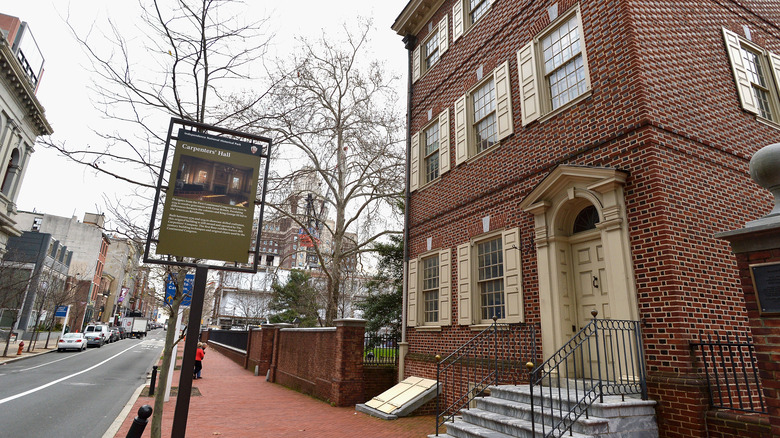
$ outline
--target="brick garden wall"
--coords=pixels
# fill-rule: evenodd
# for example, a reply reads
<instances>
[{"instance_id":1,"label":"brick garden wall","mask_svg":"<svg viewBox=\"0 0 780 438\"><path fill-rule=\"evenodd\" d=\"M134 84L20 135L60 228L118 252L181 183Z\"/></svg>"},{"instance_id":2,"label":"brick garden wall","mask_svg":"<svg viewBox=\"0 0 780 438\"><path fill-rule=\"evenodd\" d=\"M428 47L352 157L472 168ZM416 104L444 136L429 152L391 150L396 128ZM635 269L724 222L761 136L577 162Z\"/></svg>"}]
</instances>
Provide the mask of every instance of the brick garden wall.
<instances>
[{"instance_id":1,"label":"brick garden wall","mask_svg":"<svg viewBox=\"0 0 780 438\"><path fill-rule=\"evenodd\" d=\"M363 351L365 320L336 320L336 328L286 329L279 330L274 343L274 353L269 375L271 381L330 402L336 406L348 406L365 402L363 375Z\"/></svg>"},{"instance_id":2,"label":"brick garden wall","mask_svg":"<svg viewBox=\"0 0 780 438\"><path fill-rule=\"evenodd\" d=\"M455 248L469 239L468 229L479 224L483 216L500 217L507 228L521 228L524 312L527 323L540 321L533 215L519 210L519 203L558 164L617 168L630 174L624 189L635 283L643 331L651 398L657 401L661 437L701 437L708 406L704 384L688 344L702 331L731 331L743 335L749 330L738 269L727 243L712 238L714 233L739 227L771 210L771 197L757 190L748 175L748 159L760 147L778 141L778 129L759 122L740 108L720 26L743 35L742 25L749 25L754 41L775 52L780 52L780 32L765 23L780 23L780 11L749 2L751 14L760 14L763 19L745 19L720 3L629 2L580 1L592 92L588 98L549 119L522 127L516 52L549 22L546 9L556 3L563 14L574 1L538 1L519 8L516 2L497 0L483 19L451 45L438 63L413 85L411 132L415 133L429 122L428 116L450 108L450 171L434 183L413 192L409 205L409 258L426 252L429 237L434 249L451 249L452 321L457 321L457 277ZM455 167L454 102L477 82L478 68L486 74L508 59L510 69L514 134L478 157ZM435 363L428 358L450 353L475 334L468 327L455 324L436 332L406 331L410 354L405 362L405 376L435 377ZM434 24L452 11L453 0L446 1L431 19ZM417 41L425 39L429 26L423 26Z\"/></svg>"}]
</instances>

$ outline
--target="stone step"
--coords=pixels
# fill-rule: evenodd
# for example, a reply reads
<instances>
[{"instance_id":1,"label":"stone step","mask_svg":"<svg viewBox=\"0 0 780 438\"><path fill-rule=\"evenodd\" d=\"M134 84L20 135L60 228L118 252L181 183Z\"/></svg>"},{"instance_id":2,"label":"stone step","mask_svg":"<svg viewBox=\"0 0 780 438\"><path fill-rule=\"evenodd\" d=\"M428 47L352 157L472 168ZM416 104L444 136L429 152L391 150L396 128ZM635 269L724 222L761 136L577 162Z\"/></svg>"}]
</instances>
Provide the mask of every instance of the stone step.
<instances>
[{"instance_id":1,"label":"stone step","mask_svg":"<svg viewBox=\"0 0 780 438\"><path fill-rule=\"evenodd\" d=\"M529 404L495 397L483 397L477 399L477 407L482 410L499 414L510 418L514 418L526 421L530 423L531 419L531 407ZM574 424L572 428L574 432L590 435L609 432L609 424L608 420L590 415L581 415ZM548 410L542 410L538 405L534 409L534 419L538 426L543 425L548 430L559 422L562 415L568 414L568 410L565 412L551 412Z\"/></svg>"},{"instance_id":2,"label":"stone step","mask_svg":"<svg viewBox=\"0 0 780 438\"><path fill-rule=\"evenodd\" d=\"M656 402L651 400L642 400L637 396L625 396L625 397L611 395L604 397L603 403L597 400L588 409L589 416L609 419L616 417L624 417L638 415L654 415ZM552 409L569 411L584 394L581 390L560 388L540 387L536 386L534 390L534 405L538 406L543 399L546 410ZM528 385L499 385L490 387L491 397L527 404L531 404L530 389Z\"/></svg>"},{"instance_id":3,"label":"stone step","mask_svg":"<svg viewBox=\"0 0 780 438\"><path fill-rule=\"evenodd\" d=\"M543 432L550 432L552 427L547 427L543 430L538 422L535 433L531 422L527 420L516 418L477 408L478 409L470 409L462 412L463 421L494 431L502 433L512 437L525 438L532 438L535 436L544 436ZM567 431L566 436L570 436L574 438L583 438L595 436L593 434L583 433L574 430L570 435ZM601 423L603 433L608 432L607 421Z\"/></svg>"}]
</instances>

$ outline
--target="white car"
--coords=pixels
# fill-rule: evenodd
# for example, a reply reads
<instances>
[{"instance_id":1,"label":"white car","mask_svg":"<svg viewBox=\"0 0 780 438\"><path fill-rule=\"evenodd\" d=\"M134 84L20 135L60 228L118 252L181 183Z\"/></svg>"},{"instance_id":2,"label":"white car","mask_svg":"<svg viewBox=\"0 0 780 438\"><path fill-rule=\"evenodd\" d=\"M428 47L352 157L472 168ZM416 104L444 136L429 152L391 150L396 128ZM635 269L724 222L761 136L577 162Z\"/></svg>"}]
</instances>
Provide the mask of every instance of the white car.
<instances>
[{"instance_id":1,"label":"white car","mask_svg":"<svg viewBox=\"0 0 780 438\"><path fill-rule=\"evenodd\" d=\"M87 348L87 343L86 339L82 333L67 333L61 337L59 341L57 346L59 351L70 350L75 350L82 351Z\"/></svg>"}]
</instances>

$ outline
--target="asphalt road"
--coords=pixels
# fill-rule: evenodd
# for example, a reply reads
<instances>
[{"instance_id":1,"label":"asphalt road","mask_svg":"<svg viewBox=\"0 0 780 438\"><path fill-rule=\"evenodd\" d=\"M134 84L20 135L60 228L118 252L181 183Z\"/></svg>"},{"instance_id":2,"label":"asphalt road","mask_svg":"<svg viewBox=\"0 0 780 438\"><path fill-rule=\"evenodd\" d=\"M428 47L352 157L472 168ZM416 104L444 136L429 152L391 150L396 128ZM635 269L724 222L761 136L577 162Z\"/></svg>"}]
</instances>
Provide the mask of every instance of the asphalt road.
<instances>
[{"instance_id":1,"label":"asphalt road","mask_svg":"<svg viewBox=\"0 0 780 438\"><path fill-rule=\"evenodd\" d=\"M10 363L0 366L0 437L79 437L100 438L110 426L138 387L146 382L147 374L160 356L164 341L164 330L155 330L142 340L127 339L104 345L100 348L92 347L83 352L53 352Z\"/></svg>"}]
</instances>

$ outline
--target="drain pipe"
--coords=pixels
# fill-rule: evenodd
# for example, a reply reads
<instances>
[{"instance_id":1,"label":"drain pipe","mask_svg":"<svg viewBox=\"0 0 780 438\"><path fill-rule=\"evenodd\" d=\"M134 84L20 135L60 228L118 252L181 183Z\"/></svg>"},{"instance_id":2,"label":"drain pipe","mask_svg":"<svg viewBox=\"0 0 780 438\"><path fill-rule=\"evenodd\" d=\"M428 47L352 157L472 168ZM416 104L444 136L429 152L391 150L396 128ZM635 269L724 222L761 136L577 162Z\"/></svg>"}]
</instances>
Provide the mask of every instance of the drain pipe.
<instances>
[{"instance_id":1,"label":"drain pipe","mask_svg":"<svg viewBox=\"0 0 780 438\"><path fill-rule=\"evenodd\" d=\"M411 35L406 35L402 40L408 53L407 117L406 148L406 155L407 161L406 166L404 216L403 245L403 273L402 296L402 320L401 341L399 344L398 379L399 382L404 379L405 367L405 357L409 348L408 342L406 341L407 319L407 289L409 250L409 231L410 189L411 130L412 110L412 84L413 52L416 42L415 36Z\"/></svg>"}]
</instances>

